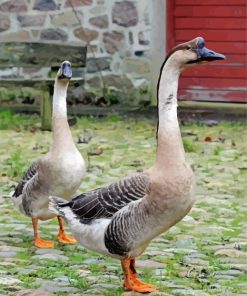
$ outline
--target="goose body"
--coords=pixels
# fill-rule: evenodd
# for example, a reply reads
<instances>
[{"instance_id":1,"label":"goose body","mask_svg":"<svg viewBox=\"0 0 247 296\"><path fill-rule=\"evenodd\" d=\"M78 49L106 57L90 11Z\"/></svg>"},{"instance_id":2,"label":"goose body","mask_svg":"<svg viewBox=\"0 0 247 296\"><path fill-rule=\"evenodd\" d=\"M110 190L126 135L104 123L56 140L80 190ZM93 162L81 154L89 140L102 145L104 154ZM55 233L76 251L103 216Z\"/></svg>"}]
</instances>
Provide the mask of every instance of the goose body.
<instances>
[{"instance_id":1,"label":"goose body","mask_svg":"<svg viewBox=\"0 0 247 296\"><path fill-rule=\"evenodd\" d=\"M150 199L149 192L152 186L159 186L159 176L152 178L152 170L124 179L109 186L100 188L80 195L73 199L68 203L64 203L64 200L53 197L57 201L53 205L61 216L64 216L78 242L90 249L119 259L136 257L142 254L151 240L168 229L186 215L192 206L194 201L193 191L194 185L194 177L190 168L187 166L186 171L187 176L185 180L177 182L176 191L166 186L159 192L159 196L164 202L162 206L158 199L150 203Z\"/></svg>"},{"instance_id":2,"label":"goose body","mask_svg":"<svg viewBox=\"0 0 247 296\"><path fill-rule=\"evenodd\" d=\"M42 220L47 220L55 217L56 215L48 209L49 195L54 194L61 196L66 200L70 200L72 195L74 195L81 183L84 176L85 168L84 170L85 165L83 159L78 151L74 151L74 153L66 151L60 155L55 155L49 153L32 164L23 177L22 181L18 185L12 198L12 199L17 209L21 211L24 215Z\"/></svg>"},{"instance_id":3,"label":"goose body","mask_svg":"<svg viewBox=\"0 0 247 296\"><path fill-rule=\"evenodd\" d=\"M225 58L224 56L209 50L205 47L203 38L199 37L174 48L162 66L158 86L158 112L159 118L157 132L157 151L156 160L153 166L141 174L126 178L116 183L81 194L67 202L59 197L52 196L49 208L57 214L64 217L77 240L86 247L95 251L112 256L121 260L124 276L124 286L126 290L132 290L138 292L148 292L157 291L154 286L141 282L137 276L135 268L135 258L142 254L152 239L164 232L183 218L189 211L193 205L195 199L194 195L195 181L194 174L186 161L177 116L177 92L179 75L183 69L201 62Z\"/></svg>"},{"instance_id":4,"label":"goose body","mask_svg":"<svg viewBox=\"0 0 247 296\"><path fill-rule=\"evenodd\" d=\"M70 63L66 61L63 62L56 78L54 87L52 120L53 138L52 144L50 150L47 154L40 158L31 165L24 175L22 179L17 186L13 195L12 200L17 209L21 211L24 215L31 217L33 219L34 231L37 226L37 221L51 219L57 215L48 209L49 197L52 193L61 196L66 200L70 200L72 195L74 195L79 187L85 174L85 162L82 156L75 146L67 120L67 110L66 103L67 89L71 75L72 75ZM47 247L54 245L51 243L38 244L35 240L35 244L40 247ZM61 218L59 218L60 230L63 229Z\"/></svg>"}]
</instances>

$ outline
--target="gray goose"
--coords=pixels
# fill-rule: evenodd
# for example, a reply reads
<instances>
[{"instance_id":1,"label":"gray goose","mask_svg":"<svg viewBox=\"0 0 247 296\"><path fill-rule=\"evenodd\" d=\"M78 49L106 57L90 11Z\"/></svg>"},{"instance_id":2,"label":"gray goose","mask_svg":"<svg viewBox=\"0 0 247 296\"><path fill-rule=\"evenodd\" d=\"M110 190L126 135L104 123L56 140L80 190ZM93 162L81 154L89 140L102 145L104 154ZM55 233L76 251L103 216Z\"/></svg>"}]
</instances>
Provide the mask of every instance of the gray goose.
<instances>
[{"instance_id":1,"label":"gray goose","mask_svg":"<svg viewBox=\"0 0 247 296\"><path fill-rule=\"evenodd\" d=\"M61 196L68 201L79 187L85 174L85 163L82 156L75 146L67 120L67 106L66 104L67 90L72 73L70 62L64 61L61 65L56 77L54 87L52 121L53 137L50 151L32 164L23 176L21 180L15 189L14 193L11 198L16 208L25 215L32 218L34 234L34 246L44 248L54 248L54 241L48 241L41 238L38 234L38 220L49 220L57 215L48 209L49 197L52 194ZM58 240L62 243L75 244L76 240L65 233L64 228L64 222L62 217L57 216L59 225Z\"/></svg>"},{"instance_id":2,"label":"gray goose","mask_svg":"<svg viewBox=\"0 0 247 296\"><path fill-rule=\"evenodd\" d=\"M81 194L67 202L59 197L51 196L49 208L55 213L64 217L74 235L80 244L92 250L120 259L124 275L124 289L143 293L157 291L154 286L140 281L137 276L135 266L135 258L142 254L152 239L164 232L183 218L190 210L194 202L194 197L193 193L195 185L194 174L186 161L177 116L177 93L179 76L182 70L205 62L224 59L224 56L206 48L202 37L198 37L190 41L176 46L167 57L161 69L158 85L158 114L159 118L157 132L157 154L155 163L151 168L138 175L126 178L116 183Z\"/></svg>"}]
</instances>

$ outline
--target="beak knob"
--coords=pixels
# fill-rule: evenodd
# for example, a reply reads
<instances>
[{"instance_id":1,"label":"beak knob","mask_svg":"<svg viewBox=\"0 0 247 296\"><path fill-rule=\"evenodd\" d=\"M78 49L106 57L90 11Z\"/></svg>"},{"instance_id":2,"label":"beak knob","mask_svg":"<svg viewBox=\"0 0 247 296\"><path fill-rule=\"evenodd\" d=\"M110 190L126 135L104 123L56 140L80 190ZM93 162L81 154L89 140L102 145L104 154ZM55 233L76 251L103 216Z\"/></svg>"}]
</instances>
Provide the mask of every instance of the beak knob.
<instances>
[{"instance_id":1,"label":"beak knob","mask_svg":"<svg viewBox=\"0 0 247 296\"><path fill-rule=\"evenodd\" d=\"M64 61L61 65L60 70L60 74L58 78L60 79L64 79L65 78L70 79L72 78L72 74L71 63L68 61Z\"/></svg>"},{"instance_id":2,"label":"beak knob","mask_svg":"<svg viewBox=\"0 0 247 296\"><path fill-rule=\"evenodd\" d=\"M198 37L197 40L197 50L198 60L201 61L208 61L208 62L216 60L221 60L227 58L222 54L218 53L205 47L205 42L203 38L202 37Z\"/></svg>"}]
</instances>

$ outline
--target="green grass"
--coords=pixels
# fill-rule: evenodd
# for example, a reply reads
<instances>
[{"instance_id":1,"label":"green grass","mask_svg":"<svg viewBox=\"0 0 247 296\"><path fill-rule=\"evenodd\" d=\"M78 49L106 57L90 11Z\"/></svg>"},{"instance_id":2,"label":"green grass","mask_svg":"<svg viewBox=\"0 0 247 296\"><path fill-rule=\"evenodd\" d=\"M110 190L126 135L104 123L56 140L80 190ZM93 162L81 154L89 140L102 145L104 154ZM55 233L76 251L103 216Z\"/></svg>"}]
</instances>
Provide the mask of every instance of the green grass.
<instances>
[{"instance_id":1,"label":"green grass","mask_svg":"<svg viewBox=\"0 0 247 296\"><path fill-rule=\"evenodd\" d=\"M27 165L26 161L23 157L22 151L19 147L14 153L10 155L10 157L6 159L3 163L7 168L7 175L12 179L22 176L26 169L26 165Z\"/></svg>"},{"instance_id":2,"label":"green grass","mask_svg":"<svg viewBox=\"0 0 247 296\"><path fill-rule=\"evenodd\" d=\"M236 276L236 280L220 282L215 278L213 273L232 269L232 264L221 263L221 257L215 255L215 247L234 243L243 240L244 236L246 214L243 207L246 196L244 189L246 182L246 165L244 133L246 127L242 124L229 124L224 122L215 127L207 127L199 124L187 125L181 128L196 135L196 142L193 137L187 136L183 139L188 160L194 165L197 181L198 199L190 214L196 221L182 221L176 225L175 229L163 234L158 241L154 241L150 244L160 255L145 252L141 257L142 261L147 259L165 263L164 271L162 275L154 273L153 269L137 268L141 280L157 285L160 290L172 295L174 289L167 284L178 285L206 292L210 295L224 295L224 291L231 293L242 293L241 285L245 279L241 276ZM11 234L15 230L15 225L11 221L21 221L30 231L32 226L30 219L13 210L8 199L4 199L1 221L1 228L10 234L0 239L11 246L27 248L22 252L16 252L17 265L26 271L17 275L14 267L0 267L5 271L9 271L12 277L18 277L22 282L21 286L27 288L36 287L31 283L37 279L52 280L63 275L71 280L66 284L80 290L79 294L90 294L90 288L95 282L90 280L94 278L97 285L110 284L119 285L119 288L102 290L102 296L120 296L123 292L121 285L122 273L120 261L106 256L102 256L95 252L73 246L66 246L56 243L56 249L69 258L68 262L63 262L51 260L39 260L31 258L37 249L32 246L33 238L31 232L23 231L17 234ZM75 140L86 129L91 129L93 137L89 144L81 144L77 146L86 159L87 152L102 147L104 152L100 155L90 157L90 169L80 188L79 192L89 190L149 167L155 159L156 147L155 133L156 125L155 120L135 120L129 119L123 120L114 115L104 118L78 118L77 124L71 128ZM8 193L11 185L20 178L23 172L31 162L48 150L51 139L51 133L38 131L30 134L30 123L40 124L39 118L7 113L5 117L5 127L0 131L2 140L9 141L0 145L0 185L4 193ZM191 248L203 255L202 260L207 261L209 265L202 266L189 262L186 254L181 251L181 241L185 248ZM54 239L58 228L56 218L46 223L40 223L40 234L45 238ZM82 262L88 259L100 259L99 264L95 263L87 264L85 268L89 273L85 272L85 276L79 276L77 271L85 266ZM166 256L164 250L169 248L179 248ZM210 284L220 284L219 290L210 288ZM212 136L212 142L204 142L206 136ZM192 244L188 247L188 243L183 242L183 238L191 240ZM70 296L65 292L58 292L57 296ZM189 276L182 274L193 267ZM43 148L33 149L37 142ZM225 143L219 142L218 137L225 138ZM34 265L34 269L27 270L27 265ZM246 250L246 246L241 246L241 250ZM232 146L232 140L237 144ZM229 197L224 199L224 193ZM210 231L205 231L207 225ZM19 126L21 131L15 130ZM215 198L215 204L211 198ZM199 230L202 225L203 231Z\"/></svg>"},{"instance_id":3,"label":"green grass","mask_svg":"<svg viewBox=\"0 0 247 296\"><path fill-rule=\"evenodd\" d=\"M213 154L216 155L220 155L221 152L224 151L224 147L222 146L216 146L215 148L214 146Z\"/></svg>"},{"instance_id":4,"label":"green grass","mask_svg":"<svg viewBox=\"0 0 247 296\"><path fill-rule=\"evenodd\" d=\"M25 252L18 252L17 257L19 259L26 260L30 259L31 254L29 254Z\"/></svg>"},{"instance_id":5,"label":"green grass","mask_svg":"<svg viewBox=\"0 0 247 296\"><path fill-rule=\"evenodd\" d=\"M105 270L106 269L105 266L103 266L99 264L95 263L90 263L88 267L91 272L94 273L98 274L99 273Z\"/></svg>"},{"instance_id":6,"label":"green grass","mask_svg":"<svg viewBox=\"0 0 247 296\"><path fill-rule=\"evenodd\" d=\"M189 153L194 152L198 152L200 149L199 145L194 142L191 142L193 141L187 138L183 138L183 143L185 151Z\"/></svg>"},{"instance_id":7,"label":"green grass","mask_svg":"<svg viewBox=\"0 0 247 296\"><path fill-rule=\"evenodd\" d=\"M117 288L119 289L110 290L110 289L103 292L103 296L121 296L123 294L124 290L123 288Z\"/></svg>"},{"instance_id":8,"label":"green grass","mask_svg":"<svg viewBox=\"0 0 247 296\"><path fill-rule=\"evenodd\" d=\"M209 258L211 266L215 269L213 270L228 270L230 269L230 265L228 264L224 264L217 262L219 261L215 259L213 255L211 258Z\"/></svg>"},{"instance_id":9,"label":"green grass","mask_svg":"<svg viewBox=\"0 0 247 296\"><path fill-rule=\"evenodd\" d=\"M68 252L67 254L72 262L81 262L87 258L88 257L84 256L83 257L83 252L81 252L82 254L71 254Z\"/></svg>"},{"instance_id":10,"label":"green grass","mask_svg":"<svg viewBox=\"0 0 247 296\"><path fill-rule=\"evenodd\" d=\"M76 271L72 270L69 270L67 274L69 278L70 285L76 288L80 289L81 292L88 289L90 285L87 279L84 278L80 276L79 275Z\"/></svg>"},{"instance_id":11,"label":"green grass","mask_svg":"<svg viewBox=\"0 0 247 296\"><path fill-rule=\"evenodd\" d=\"M42 262L44 266L44 267L26 274L19 275L18 277L23 283L27 288L32 283L38 278L45 280L51 280L57 277L61 272L66 276L68 276L69 280L71 286L77 288L81 291L87 290L89 286L89 282L84 278L80 276L79 275L76 271L69 268L68 264L61 262L57 261L55 262L50 260L46 260Z\"/></svg>"},{"instance_id":12,"label":"green grass","mask_svg":"<svg viewBox=\"0 0 247 296\"><path fill-rule=\"evenodd\" d=\"M5 110L0 112L0 130L14 129L19 131L22 130L29 130L31 127L39 125L40 119L38 115L26 115L15 113L8 109Z\"/></svg>"},{"instance_id":13,"label":"green grass","mask_svg":"<svg viewBox=\"0 0 247 296\"><path fill-rule=\"evenodd\" d=\"M33 275L31 272L30 274L26 274L28 275L24 274L19 276L18 279L22 281L23 283L28 284L33 283L37 277L38 276L33 276Z\"/></svg>"}]
</instances>

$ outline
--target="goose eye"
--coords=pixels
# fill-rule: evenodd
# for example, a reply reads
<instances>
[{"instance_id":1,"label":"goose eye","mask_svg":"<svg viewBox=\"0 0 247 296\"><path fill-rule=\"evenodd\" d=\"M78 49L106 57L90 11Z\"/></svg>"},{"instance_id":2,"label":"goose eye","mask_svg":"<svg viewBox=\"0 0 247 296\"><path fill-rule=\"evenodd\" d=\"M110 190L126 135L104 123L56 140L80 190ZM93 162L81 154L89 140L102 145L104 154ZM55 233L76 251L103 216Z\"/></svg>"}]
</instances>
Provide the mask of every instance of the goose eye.
<instances>
[{"instance_id":1,"label":"goose eye","mask_svg":"<svg viewBox=\"0 0 247 296\"><path fill-rule=\"evenodd\" d=\"M191 45L187 45L187 48L185 49L190 50L192 49L192 46Z\"/></svg>"}]
</instances>

